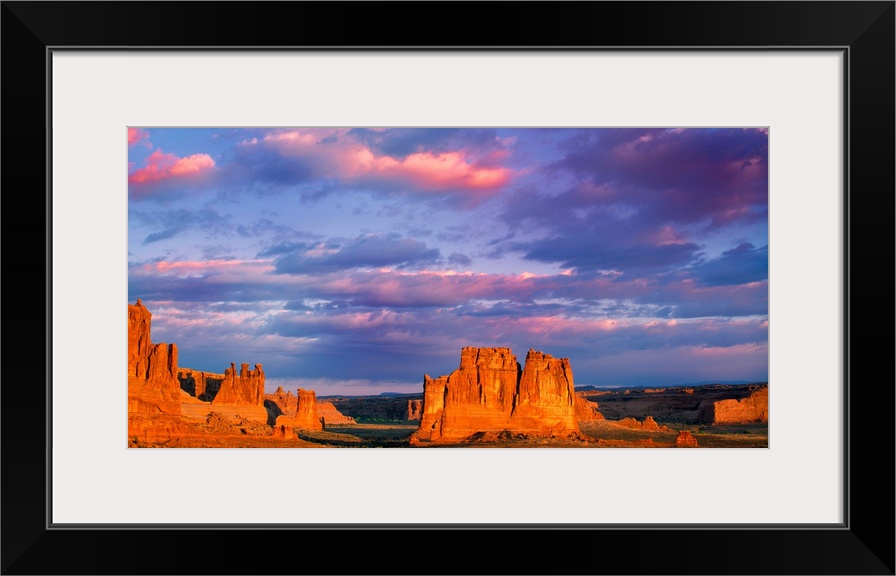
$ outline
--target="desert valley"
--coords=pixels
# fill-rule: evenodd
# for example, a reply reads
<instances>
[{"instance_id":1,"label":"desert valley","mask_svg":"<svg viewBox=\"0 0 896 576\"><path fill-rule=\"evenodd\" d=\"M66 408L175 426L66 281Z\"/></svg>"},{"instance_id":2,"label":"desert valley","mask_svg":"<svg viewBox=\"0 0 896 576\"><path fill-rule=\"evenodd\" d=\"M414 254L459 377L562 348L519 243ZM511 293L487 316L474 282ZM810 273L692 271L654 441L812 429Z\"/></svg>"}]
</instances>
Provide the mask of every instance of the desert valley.
<instances>
[{"instance_id":1,"label":"desert valley","mask_svg":"<svg viewBox=\"0 0 896 576\"><path fill-rule=\"evenodd\" d=\"M375 396L318 396L310 389L265 391L265 373L261 364L222 362L223 372L212 373L179 366L177 344L151 343L151 313L140 301L128 306L128 447L232 448L449 447L647 448L680 447L715 448L768 448L768 383L762 382L743 384L712 384L643 388L575 388L571 360L530 349L521 364L510 347L463 347L458 368L446 376L423 375L420 394L382 394Z\"/></svg>"}]
</instances>

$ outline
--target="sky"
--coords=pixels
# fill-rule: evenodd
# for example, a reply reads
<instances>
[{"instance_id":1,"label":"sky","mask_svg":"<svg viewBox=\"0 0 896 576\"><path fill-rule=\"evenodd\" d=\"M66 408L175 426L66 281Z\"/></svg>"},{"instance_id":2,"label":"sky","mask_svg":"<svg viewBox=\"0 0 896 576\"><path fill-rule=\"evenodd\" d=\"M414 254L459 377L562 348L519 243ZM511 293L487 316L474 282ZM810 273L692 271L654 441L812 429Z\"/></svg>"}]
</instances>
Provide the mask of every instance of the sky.
<instances>
[{"instance_id":1,"label":"sky","mask_svg":"<svg viewBox=\"0 0 896 576\"><path fill-rule=\"evenodd\" d=\"M521 364L530 348L570 360L576 386L659 386L718 381L767 381L768 368L768 131L763 128L182 128L128 128L128 302L140 299L153 315L151 340L178 344L179 366L220 373L232 363L264 364L267 390L309 388L321 394L422 393L423 375L446 375L458 366L462 346L510 346Z\"/></svg>"}]
</instances>

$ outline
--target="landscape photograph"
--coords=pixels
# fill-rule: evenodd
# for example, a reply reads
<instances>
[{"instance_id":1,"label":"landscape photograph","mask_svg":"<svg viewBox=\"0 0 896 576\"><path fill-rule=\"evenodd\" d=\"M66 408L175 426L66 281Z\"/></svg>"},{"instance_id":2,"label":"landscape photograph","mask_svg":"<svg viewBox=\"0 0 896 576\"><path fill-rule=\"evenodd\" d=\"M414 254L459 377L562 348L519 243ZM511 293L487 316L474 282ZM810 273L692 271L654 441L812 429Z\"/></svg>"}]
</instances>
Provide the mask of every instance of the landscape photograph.
<instances>
[{"instance_id":1,"label":"landscape photograph","mask_svg":"<svg viewBox=\"0 0 896 576\"><path fill-rule=\"evenodd\" d=\"M517 128L513 127L139 127L127 128L128 448L462 448L769 448L768 130L764 127Z\"/></svg>"}]
</instances>

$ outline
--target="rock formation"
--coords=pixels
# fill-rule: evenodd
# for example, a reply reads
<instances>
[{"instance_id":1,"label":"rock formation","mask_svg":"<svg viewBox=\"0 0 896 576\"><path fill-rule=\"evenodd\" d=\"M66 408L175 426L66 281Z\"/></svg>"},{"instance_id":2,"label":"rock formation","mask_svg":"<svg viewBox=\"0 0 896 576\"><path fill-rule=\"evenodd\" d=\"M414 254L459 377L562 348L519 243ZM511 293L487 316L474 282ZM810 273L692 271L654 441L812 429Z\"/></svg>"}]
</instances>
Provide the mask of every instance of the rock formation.
<instances>
[{"instance_id":1,"label":"rock formation","mask_svg":"<svg viewBox=\"0 0 896 576\"><path fill-rule=\"evenodd\" d=\"M250 406L263 407L264 403L264 387L265 377L261 364L255 364L255 370L249 370L247 362L242 364L239 374L236 373L235 364L231 363L230 368L225 370L223 382L212 403L214 405Z\"/></svg>"},{"instance_id":2,"label":"rock formation","mask_svg":"<svg viewBox=\"0 0 896 576\"><path fill-rule=\"evenodd\" d=\"M598 411L599 407L598 403L588 400L580 394L577 393L574 399L574 403L575 417L578 422L586 421L603 420L604 416Z\"/></svg>"},{"instance_id":3,"label":"rock formation","mask_svg":"<svg viewBox=\"0 0 896 576\"><path fill-rule=\"evenodd\" d=\"M217 374L195 370L188 368L178 368L178 378L181 389L198 399L207 402L211 402L215 397L220 389L225 377L223 374Z\"/></svg>"},{"instance_id":4,"label":"rock formation","mask_svg":"<svg viewBox=\"0 0 896 576\"><path fill-rule=\"evenodd\" d=\"M152 315L143 305L141 300L137 300L136 305L128 305L128 413L180 415L180 387L177 377L177 348L175 344L152 344L150 336Z\"/></svg>"},{"instance_id":5,"label":"rock formation","mask_svg":"<svg viewBox=\"0 0 896 576\"><path fill-rule=\"evenodd\" d=\"M579 434L575 411L575 397L572 373L568 358L561 359L530 349L523 370L509 348L484 348L466 347L462 349L460 366L449 375L434 379L424 375L424 396L421 423L412 440L416 443L423 441L448 442L461 440L481 432L508 432L545 436Z\"/></svg>"},{"instance_id":6,"label":"rock formation","mask_svg":"<svg viewBox=\"0 0 896 576\"><path fill-rule=\"evenodd\" d=\"M294 429L309 430L323 430L324 426L321 418L317 410L316 396L314 390L305 390L300 388L297 391L296 399L297 403L297 409L295 413L278 416L275 422L275 431L278 426L288 426Z\"/></svg>"},{"instance_id":7,"label":"rock formation","mask_svg":"<svg viewBox=\"0 0 896 576\"><path fill-rule=\"evenodd\" d=\"M726 399L715 401L705 401L700 403L698 419L701 424L736 424L768 421L768 387L766 386L752 391L749 396L739 399Z\"/></svg>"},{"instance_id":8,"label":"rock formation","mask_svg":"<svg viewBox=\"0 0 896 576\"><path fill-rule=\"evenodd\" d=\"M339 412L332 402L322 401L317 401L317 414L323 421L324 426L351 424L356 424L355 420L350 416L346 416Z\"/></svg>"},{"instance_id":9,"label":"rock formation","mask_svg":"<svg viewBox=\"0 0 896 576\"><path fill-rule=\"evenodd\" d=\"M423 400L408 400L407 405L407 414L406 419L410 421L411 420L421 420L422 414Z\"/></svg>"},{"instance_id":10,"label":"rock formation","mask_svg":"<svg viewBox=\"0 0 896 576\"><path fill-rule=\"evenodd\" d=\"M297 398L289 391L284 391L281 385L277 389L273 394L265 394L265 405L275 409L278 415L294 415L297 410Z\"/></svg>"},{"instance_id":11,"label":"rock formation","mask_svg":"<svg viewBox=\"0 0 896 576\"><path fill-rule=\"evenodd\" d=\"M680 430L678 436L675 441L675 447L697 447L698 445L696 438L692 435L690 431L686 430Z\"/></svg>"}]
</instances>

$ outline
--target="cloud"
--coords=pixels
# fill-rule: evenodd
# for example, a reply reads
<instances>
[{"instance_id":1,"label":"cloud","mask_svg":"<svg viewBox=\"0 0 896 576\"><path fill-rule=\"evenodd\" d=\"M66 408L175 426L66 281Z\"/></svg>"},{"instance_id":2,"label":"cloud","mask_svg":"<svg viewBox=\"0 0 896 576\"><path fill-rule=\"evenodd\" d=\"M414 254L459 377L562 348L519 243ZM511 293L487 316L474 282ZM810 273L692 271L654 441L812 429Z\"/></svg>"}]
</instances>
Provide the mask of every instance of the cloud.
<instances>
[{"instance_id":1,"label":"cloud","mask_svg":"<svg viewBox=\"0 0 896 576\"><path fill-rule=\"evenodd\" d=\"M448 140L459 146L473 138L432 138L424 132L411 146L412 134L385 132L378 137L387 141L377 143L371 132L341 129L294 129L272 131L260 138L243 141L240 156L256 158L252 171L263 179L297 182L315 179L402 193L490 193L508 184L514 172L499 161L507 156L495 149L452 147L444 145ZM441 146L429 147L427 142L440 142ZM408 141L404 144L395 144L404 139Z\"/></svg>"},{"instance_id":2,"label":"cloud","mask_svg":"<svg viewBox=\"0 0 896 576\"><path fill-rule=\"evenodd\" d=\"M128 146L131 147L137 144L139 144L150 149L152 145L149 139L149 133L143 129L128 127Z\"/></svg>"},{"instance_id":3,"label":"cloud","mask_svg":"<svg viewBox=\"0 0 896 576\"><path fill-rule=\"evenodd\" d=\"M469 266L473 261L467 256L461 253L453 253L447 257L448 263L453 264L464 267Z\"/></svg>"},{"instance_id":4,"label":"cloud","mask_svg":"<svg viewBox=\"0 0 896 576\"><path fill-rule=\"evenodd\" d=\"M133 223L156 229L144 238L143 243L148 244L172 238L190 231L199 230L205 231L210 235L214 235L216 230L229 230L232 226L230 215L221 215L216 209L207 208L198 210L181 209L156 211L130 210L129 217Z\"/></svg>"},{"instance_id":5,"label":"cloud","mask_svg":"<svg viewBox=\"0 0 896 576\"><path fill-rule=\"evenodd\" d=\"M580 132L565 142L566 156L553 166L586 177L597 187L611 185L615 199L627 198L629 202L647 208L644 217L656 222L690 223L707 221L716 226L738 221L751 221L766 217L768 198L768 135L757 129L690 129L615 129Z\"/></svg>"},{"instance_id":6,"label":"cloud","mask_svg":"<svg viewBox=\"0 0 896 576\"><path fill-rule=\"evenodd\" d=\"M306 243L295 244L293 250L278 256L274 261L276 273L293 274L305 274L317 272L369 267L398 266L405 266L421 264L438 260L440 256L439 249L427 248L426 244L410 238L400 238L394 235L385 235L370 234L347 240L335 239L310 245ZM268 255L271 249L276 251L283 250L282 246L268 248Z\"/></svg>"},{"instance_id":7,"label":"cloud","mask_svg":"<svg viewBox=\"0 0 896 576\"><path fill-rule=\"evenodd\" d=\"M756 248L750 243L743 242L735 248L724 252L721 257L707 261L693 268L694 275L703 286L719 286L757 282L768 279L768 246Z\"/></svg>"},{"instance_id":8,"label":"cloud","mask_svg":"<svg viewBox=\"0 0 896 576\"><path fill-rule=\"evenodd\" d=\"M146 160L146 165L131 172L128 177L130 196L132 200L144 199L153 195L157 191L166 189L155 186L167 182L179 182L198 179L207 175L215 168L215 161L207 154L195 154L182 158L170 153L164 153L161 149L157 149Z\"/></svg>"}]
</instances>

